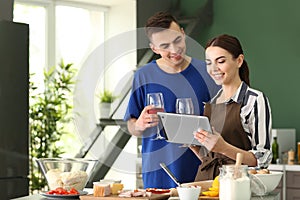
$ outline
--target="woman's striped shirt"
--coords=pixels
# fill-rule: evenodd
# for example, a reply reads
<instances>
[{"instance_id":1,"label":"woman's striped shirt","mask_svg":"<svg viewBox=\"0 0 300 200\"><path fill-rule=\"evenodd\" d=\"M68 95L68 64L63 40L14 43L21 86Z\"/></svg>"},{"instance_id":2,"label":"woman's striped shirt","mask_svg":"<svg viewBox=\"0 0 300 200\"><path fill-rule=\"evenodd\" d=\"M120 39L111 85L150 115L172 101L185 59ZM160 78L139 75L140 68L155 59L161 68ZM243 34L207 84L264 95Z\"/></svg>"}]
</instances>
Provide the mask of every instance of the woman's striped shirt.
<instances>
[{"instance_id":1,"label":"woman's striped shirt","mask_svg":"<svg viewBox=\"0 0 300 200\"><path fill-rule=\"evenodd\" d=\"M238 103L242 105L240 114L242 126L247 134L252 146L251 152L253 152L257 159L258 163L258 167L267 168L272 158L271 147L270 143L271 139L272 121L270 104L268 99L263 92L254 89L249 87L245 82L242 82L235 95L230 98L226 103L229 103L233 101ZM218 98L222 93L222 88L217 94L211 101L211 103L215 103Z\"/></svg>"}]
</instances>

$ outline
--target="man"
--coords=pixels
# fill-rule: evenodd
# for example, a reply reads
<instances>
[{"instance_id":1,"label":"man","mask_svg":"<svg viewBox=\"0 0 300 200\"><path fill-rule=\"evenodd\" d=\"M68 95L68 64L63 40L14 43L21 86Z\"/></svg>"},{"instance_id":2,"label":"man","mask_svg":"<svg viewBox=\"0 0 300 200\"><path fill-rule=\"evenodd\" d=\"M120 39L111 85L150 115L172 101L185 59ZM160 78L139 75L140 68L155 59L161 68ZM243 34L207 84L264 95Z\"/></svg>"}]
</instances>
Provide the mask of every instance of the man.
<instances>
[{"instance_id":1,"label":"man","mask_svg":"<svg viewBox=\"0 0 300 200\"><path fill-rule=\"evenodd\" d=\"M178 144L169 143L165 140L153 140L156 136L156 130L159 120L157 114L149 114L148 111L154 107L147 105L147 94L157 92L163 93L165 112L171 112L175 113L175 106L176 98L192 98L195 110L194 113L199 115L203 113L203 102L210 101L211 95L208 86L216 86L213 81L207 73L205 64L204 62L190 57L186 55L185 33L175 18L167 12L159 12L148 19L145 30L150 42L150 47L154 53L160 55L160 58L147 64L136 71L133 82L132 91L124 119L127 123L130 134L135 136L142 137L142 169L144 188L169 188L176 187L176 185L161 168L159 164L162 162L166 164L180 182L193 182L200 162L200 161L188 147L182 147Z\"/></svg>"}]
</instances>

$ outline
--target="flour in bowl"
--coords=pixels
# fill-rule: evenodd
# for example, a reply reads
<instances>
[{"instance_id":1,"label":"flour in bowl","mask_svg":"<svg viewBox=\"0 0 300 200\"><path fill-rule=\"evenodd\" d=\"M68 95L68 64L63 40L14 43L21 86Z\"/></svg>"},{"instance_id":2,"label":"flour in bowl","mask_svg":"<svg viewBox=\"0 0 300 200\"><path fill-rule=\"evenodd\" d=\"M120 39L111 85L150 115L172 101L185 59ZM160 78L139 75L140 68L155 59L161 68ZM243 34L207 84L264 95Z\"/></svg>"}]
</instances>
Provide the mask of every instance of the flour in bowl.
<instances>
[{"instance_id":1,"label":"flour in bowl","mask_svg":"<svg viewBox=\"0 0 300 200\"><path fill-rule=\"evenodd\" d=\"M55 189L58 187L62 187L69 190L69 189L74 188L77 190L83 190L88 179L88 176L86 172L82 171L64 172L59 169L52 169L48 171L46 175L50 189Z\"/></svg>"}]
</instances>

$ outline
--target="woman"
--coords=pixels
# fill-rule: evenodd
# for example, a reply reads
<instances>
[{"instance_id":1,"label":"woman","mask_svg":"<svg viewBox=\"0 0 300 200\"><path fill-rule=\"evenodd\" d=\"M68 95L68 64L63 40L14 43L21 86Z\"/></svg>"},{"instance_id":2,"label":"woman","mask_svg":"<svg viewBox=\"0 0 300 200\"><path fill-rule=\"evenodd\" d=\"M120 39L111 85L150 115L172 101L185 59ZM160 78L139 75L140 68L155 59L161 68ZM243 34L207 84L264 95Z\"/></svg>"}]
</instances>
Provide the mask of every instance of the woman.
<instances>
[{"instance_id":1,"label":"woman","mask_svg":"<svg viewBox=\"0 0 300 200\"><path fill-rule=\"evenodd\" d=\"M219 174L219 169L222 165L235 163L236 153L243 153L243 159L242 164L250 166L257 166L266 168L271 160L272 154L270 150L270 143L272 122L271 117L271 111L268 99L262 92L249 87L249 71L247 63L244 58L242 47L238 39L229 35L221 35L208 42L205 49L207 67L207 71L217 84L223 86L217 94L210 102L205 105L204 115L209 117L213 130L213 134L203 130L199 130L194 133L194 137L204 146L195 146L191 147L194 153L199 157L202 162L200 166L195 181L213 179Z\"/></svg>"}]
</instances>

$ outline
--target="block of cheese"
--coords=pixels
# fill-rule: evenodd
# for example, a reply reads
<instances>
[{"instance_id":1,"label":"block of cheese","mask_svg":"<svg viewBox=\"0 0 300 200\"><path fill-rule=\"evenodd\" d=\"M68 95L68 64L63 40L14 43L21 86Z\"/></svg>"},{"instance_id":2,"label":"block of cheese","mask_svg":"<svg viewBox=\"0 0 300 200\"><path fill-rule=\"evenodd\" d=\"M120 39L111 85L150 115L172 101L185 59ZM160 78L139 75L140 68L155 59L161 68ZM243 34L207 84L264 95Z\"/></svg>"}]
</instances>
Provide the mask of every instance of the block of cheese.
<instances>
[{"instance_id":1,"label":"block of cheese","mask_svg":"<svg viewBox=\"0 0 300 200\"><path fill-rule=\"evenodd\" d=\"M111 193L111 189L110 184L101 183L97 182L95 182L93 186L93 196L98 197L102 197L109 196Z\"/></svg>"},{"instance_id":2,"label":"block of cheese","mask_svg":"<svg viewBox=\"0 0 300 200\"><path fill-rule=\"evenodd\" d=\"M111 186L111 193L115 195L115 194L119 194L120 192L121 190L122 192L123 186L124 188L123 184L119 183L112 183Z\"/></svg>"}]
</instances>

